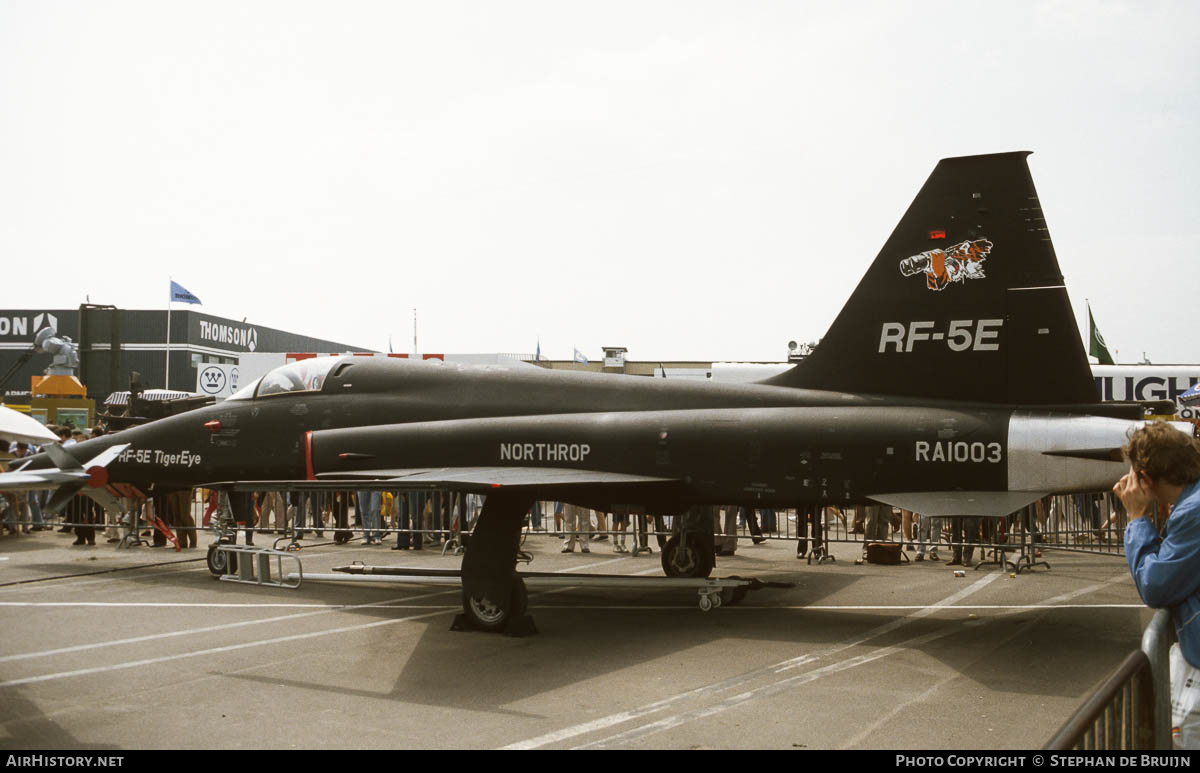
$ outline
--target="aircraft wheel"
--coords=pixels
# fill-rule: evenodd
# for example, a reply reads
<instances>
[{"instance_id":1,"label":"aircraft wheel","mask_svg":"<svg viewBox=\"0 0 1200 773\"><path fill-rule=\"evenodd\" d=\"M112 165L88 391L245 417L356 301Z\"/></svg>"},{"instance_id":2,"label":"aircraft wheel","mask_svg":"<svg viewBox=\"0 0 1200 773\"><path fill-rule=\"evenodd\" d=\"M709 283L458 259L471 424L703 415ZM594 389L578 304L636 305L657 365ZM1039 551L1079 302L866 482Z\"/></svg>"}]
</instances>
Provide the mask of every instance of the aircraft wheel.
<instances>
[{"instance_id":1,"label":"aircraft wheel","mask_svg":"<svg viewBox=\"0 0 1200 773\"><path fill-rule=\"evenodd\" d=\"M464 612L474 628L489 632L503 631L509 620L525 614L528 607L528 598L526 586L521 578L516 578L513 583L511 600L508 611L486 598L464 596L463 601Z\"/></svg>"},{"instance_id":2,"label":"aircraft wheel","mask_svg":"<svg viewBox=\"0 0 1200 773\"><path fill-rule=\"evenodd\" d=\"M209 547L206 560L207 566L211 574L218 577L227 574L237 573L237 558L236 554L226 551L218 550L218 544L214 544Z\"/></svg>"},{"instance_id":3,"label":"aircraft wheel","mask_svg":"<svg viewBox=\"0 0 1200 773\"><path fill-rule=\"evenodd\" d=\"M713 569L712 559L704 555L703 551L698 548L695 541L691 538L681 547L679 536L672 536L663 548L661 558L664 573L669 577L706 578Z\"/></svg>"},{"instance_id":4,"label":"aircraft wheel","mask_svg":"<svg viewBox=\"0 0 1200 773\"><path fill-rule=\"evenodd\" d=\"M465 613L475 628L486 631L497 631L501 630L508 617L507 613L501 608L485 598L472 597L468 598L464 597L463 607Z\"/></svg>"}]
</instances>

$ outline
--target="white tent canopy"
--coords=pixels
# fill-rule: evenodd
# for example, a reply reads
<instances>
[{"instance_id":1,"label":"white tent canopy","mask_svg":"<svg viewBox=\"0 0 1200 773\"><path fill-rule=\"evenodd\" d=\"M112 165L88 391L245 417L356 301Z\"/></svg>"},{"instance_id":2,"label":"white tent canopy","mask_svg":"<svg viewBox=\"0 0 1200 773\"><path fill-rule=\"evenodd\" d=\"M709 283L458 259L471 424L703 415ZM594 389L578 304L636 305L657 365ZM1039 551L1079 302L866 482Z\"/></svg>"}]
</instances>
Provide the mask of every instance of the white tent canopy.
<instances>
[{"instance_id":1,"label":"white tent canopy","mask_svg":"<svg viewBox=\"0 0 1200 773\"><path fill-rule=\"evenodd\" d=\"M204 397L201 393L161 389L146 389L141 394L142 399L154 401L162 401L195 397ZM105 405L129 405L130 391L121 391L111 393L105 401Z\"/></svg>"},{"instance_id":2,"label":"white tent canopy","mask_svg":"<svg viewBox=\"0 0 1200 773\"><path fill-rule=\"evenodd\" d=\"M25 442L35 444L40 444L58 441L58 437L37 421L24 414L0 405L0 439L12 442Z\"/></svg>"}]
</instances>

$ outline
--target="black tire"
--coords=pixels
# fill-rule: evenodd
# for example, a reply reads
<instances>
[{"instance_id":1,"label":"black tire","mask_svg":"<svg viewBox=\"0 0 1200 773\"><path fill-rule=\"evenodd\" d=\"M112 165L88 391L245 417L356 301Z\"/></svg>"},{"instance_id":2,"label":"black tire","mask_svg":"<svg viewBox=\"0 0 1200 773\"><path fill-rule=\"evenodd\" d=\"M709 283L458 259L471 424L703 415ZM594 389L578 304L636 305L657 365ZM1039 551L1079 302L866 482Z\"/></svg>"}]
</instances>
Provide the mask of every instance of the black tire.
<instances>
[{"instance_id":1,"label":"black tire","mask_svg":"<svg viewBox=\"0 0 1200 773\"><path fill-rule=\"evenodd\" d=\"M528 595L524 582L519 578L514 578L509 609L505 611L485 598L463 596L463 611L474 629L489 632L500 632L504 630L511 619L525 614L528 607Z\"/></svg>"},{"instance_id":2,"label":"black tire","mask_svg":"<svg viewBox=\"0 0 1200 773\"><path fill-rule=\"evenodd\" d=\"M469 597L464 595L463 602L464 613L470 622L471 626L477 630L492 632L501 632L510 618L510 614L485 598Z\"/></svg>"},{"instance_id":3,"label":"black tire","mask_svg":"<svg viewBox=\"0 0 1200 773\"><path fill-rule=\"evenodd\" d=\"M700 549L696 540L690 537L681 549L680 537L676 535L669 538L662 550L661 561L664 573L669 577L706 578L711 572L714 567L713 558Z\"/></svg>"},{"instance_id":4,"label":"black tire","mask_svg":"<svg viewBox=\"0 0 1200 773\"><path fill-rule=\"evenodd\" d=\"M235 574L237 571L237 554L230 552L217 550L219 544L214 544L209 547L206 560L207 566L211 574L218 577L227 574Z\"/></svg>"}]
</instances>

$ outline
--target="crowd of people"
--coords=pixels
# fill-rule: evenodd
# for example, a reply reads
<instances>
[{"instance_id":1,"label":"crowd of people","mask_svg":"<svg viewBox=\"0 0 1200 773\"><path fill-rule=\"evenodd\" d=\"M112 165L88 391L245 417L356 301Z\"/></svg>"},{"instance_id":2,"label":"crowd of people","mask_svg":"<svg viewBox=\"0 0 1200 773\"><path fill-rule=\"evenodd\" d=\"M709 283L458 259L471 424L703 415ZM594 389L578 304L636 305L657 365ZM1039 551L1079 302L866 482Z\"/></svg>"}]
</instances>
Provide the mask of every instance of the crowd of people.
<instances>
[{"instance_id":1,"label":"crowd of people","mask_svg":"<svg viewBox=\"0 0 1200 773\"><path fill-rule=\"evenodd\" d=\"M242 497L241 507L230 509L250 514L248 523L245 515L236 521L237 526L245 529L247 544L254 544L254 534L291 535L301 539L311 533L318 538L323 538L329 530L336 542L345 542L355 533L361 534L363 545L384 545L384 534L397 533L396 549L417 549L439 545L457 531L459 522L473 523L482 506L482 498L474 495L455 496L443 491L396 492L372 490L345 491L263 491L245 495L233 494L231 498ZM202 529L212 526L221 503L216 491L202 493L206 506L201 522Z\"/></svg>"}]
</instances>

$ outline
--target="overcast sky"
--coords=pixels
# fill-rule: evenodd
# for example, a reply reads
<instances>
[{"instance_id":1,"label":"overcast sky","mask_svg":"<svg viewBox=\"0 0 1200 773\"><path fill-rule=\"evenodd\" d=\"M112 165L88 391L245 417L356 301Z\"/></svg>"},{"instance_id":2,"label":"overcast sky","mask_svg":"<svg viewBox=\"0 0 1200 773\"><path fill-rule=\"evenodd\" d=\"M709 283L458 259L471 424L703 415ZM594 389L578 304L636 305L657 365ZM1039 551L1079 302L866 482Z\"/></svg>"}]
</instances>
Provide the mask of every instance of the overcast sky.
<instances>
[{"instance_id":1,"label":"overcast sky","mask_svg":"<svg viewBox=\"0 0 1200 773\"><path fill-rule=\"evenodd\" d=\"M487 1L75 2L0 1L0 308L71 308L86 300L129 308L166 308L169 276L201 298L207 313L373 348L411 351L415 307L423 352L534 352L569 359L573 346L596 359L602 345L626 345L632 359L779 360L789 339L813 341L823 334L940 157L1032 149L1030 164L1081 327L1086 335L1085 297L1119 362L1200 362L1199 128L1200 2L657 2Z\"/></svg>"}]
</instances>

